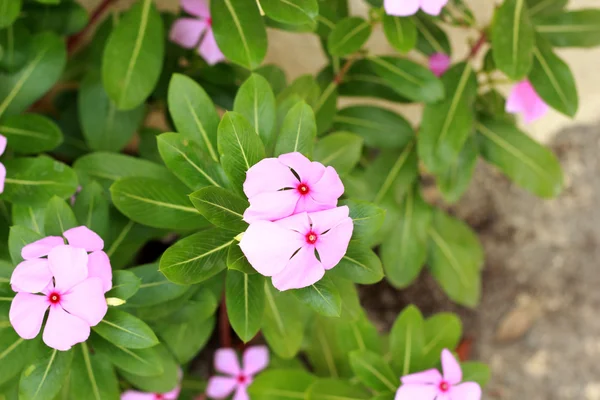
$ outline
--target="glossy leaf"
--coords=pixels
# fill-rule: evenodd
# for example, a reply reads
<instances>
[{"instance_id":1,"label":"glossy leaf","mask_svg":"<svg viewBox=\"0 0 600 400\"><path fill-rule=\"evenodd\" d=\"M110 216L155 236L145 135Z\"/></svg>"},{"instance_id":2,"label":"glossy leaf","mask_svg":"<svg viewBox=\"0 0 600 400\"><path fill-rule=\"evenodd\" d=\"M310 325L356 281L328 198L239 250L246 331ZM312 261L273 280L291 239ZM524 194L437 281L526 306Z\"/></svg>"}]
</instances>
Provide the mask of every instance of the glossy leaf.
<instances>
[{"instance_id":1,"label":"glossy leaf","mask_svg":"<svg viewBox=\"0 0 600 400\"><path fill-rule=\"evenodd\" d=\"M352 171L359 161L362 154L363 141L362 137L352 133L346 132L335 132L321 139L316 143L314 153L314 160L318 161L327 166L331 166L337 170L337 174L344 175Z\"/></svg>"},{"instance_id":2,"label":"glossy leaf","mask_svg":"<svg viewBox=\"0 0 600 400\"><path fill-rule=\"evenodd\" d=\"M485 364L478 362L468 362L460 364L463 372L463 381L468 382L475 382L484 387L487 385L491 378L491 371L489 366Z\"/></svg>"},{"instance_id":3,"label":"glossy leaf","mask_svg":"<svg viewBox=\"0 0 600 400\"><path fill-rule=\"evenodd\" d=\"M0 349L2 349L2 353L0 353L0 384L4 384L19 374L24 366L29 363L35 351L39 345L39 341L22 339L10 326L10 323L7 319L8 326L0 330Z\"/></svg>"},{"instance_id":4,"label":"glossy leaf","mask_svg":"<svg viewBox=\"0 0 600 400\"><path fill-rule=\"evenodd\" d=\"M59 146L63 140L63 135L59 127L51 120L41 115L28 113L26 114L9 116L0 122L0 134L6 137L9 144L9 148L18 153L25 154L34 154L52 150Z\"/></svg>"},{"instance_id":5,"label":"glossy leaf","mask_svg":"<svg viewBox=\"0 0 600 400\"><path fill-rule=\"evenodd\" d=\"M379 258L367 245L353 242L349 246L348 250L338 265L331 270L333 275L342 277L356 283L365 284L372 284L380 281L383 277L383 269Z\"/></svg>"},{"instance_id":6,"label":"glossy leaf","mask_svg":"<svg viewBox=\"0 0 600 400\"><path fill-rule=\"evenodd\" d=\"M219 187L207 187L194 192L189 196L192 203L196 208L209 222L218 227L236 232L242 232L247 229L248 224L242 220L244 211L250 206L246 199L239 197L230 191Z\"/></svg>"},{"instance_id":7,"label":"glossy leaf","mask_svg":"<svg viewBox=\"0 0 600 400\"><path fill-rule=\"evenodd\" d=\"M11 226L10 229L8 244L11 258L15 266L23 260L21 256L21 251L24 246L31 243L43 238L44 236L40 233L24 227L22 226Z\"/></svg>"},{"instance_id":8,"label":"glossy leaf","mask_svg":"<svg viewBox=\"0 0 600 400\"><path fill-rule=\"evenodd\" d=\"M449 313L438 313L427 319L424 326L425 332L425 339L424 343L421 368L426 369L438 364L443 349L455 349L459 344L462 334L462 324L460 320L455 314Z\"/></svg>"},{"instance_id":9,"label":"glossy leaf","mask_svg":"<svg viewBox=\"0 0 600 400\"><path fill-rule=\"evenodd\" d=\"M369 22L359 17L349 17L339 21L329 35L328 40L328 50L330 55L335 56L343 56L351 54L361 49L371 35L372 28Z\"/></svg>"},{"instance_id":10,"label":"glossy leaf","mask_svg":"<svg viewBox=\"0 0 600 400\"><path fill-rule=\"evenodd\" d=\"M268 81L260 75L255 73L250 76L242 85L238 91L235 100L233 110L244 116L251 124L259 135L266 149L272 148L276 138L275 124L276 120L276 113L275 96ZM272 0L278 3L280 0Z\"/></svg>"},{"instance_id":11,"label":"glossy leaf","mask_svg":"<svg viewBox=\"0 0 600 400\"><path fill-rule=\"evenodd\" d=\"M127 304L137 307L145 307L154 306L172 300L181 296L189 290L189 286L176 284L169 281L158 268L158 264L154 263L131 268L129 271L135 274L141 281L140 288L133 297L129 300Z\"/></svg>"},{"instance_id":12,"label":"glossy leaf","mask_svg":"<svg viewBox=\"0 0 600 400\"><path fill-rule=\"evenodd\" d=\"M422 356L424 344L424 322L421 313L416 307L411 305L405 308L395 321L390 332L390 349L394 371L402 376L406 375L412 372L416 372L416 368L419 364Z\"/></svg>"},{"instance_id":13,"label":"glossy leaf","mask_svg":"<svg viewBox=\"0 0 600 400\"><path fill-rule=\"evenodd\" d=\"M529 8L529 13L531 17L544 15L551 14L555 14L563 9L567 4L569 0L527 0L527 4Z\"/></svg>"},{"instance_id":14,"label":"glossy leaf","mask_svg":"<svg viewBox=\"0 0 600 400\"><path fill-rule=\"evenodd\" d=\"M600 46L600 10L594 9L582 9L584 10L565 11L552 14L535 21L535 28L538 33L551 42L553 46L562 47L581 47L586 48Z\"/></svg>"},{"instance_id":15,"label":"glossy leaf","mask_svg":"<svg viewBox=\"0 0 600 400\"><path fill-rule=\"evenodd\" d=\"M89 22L89 16L87 11L82 5L75 2L66 1L61 3L57 0L38 0L37 3L45 3L44 5L40 4L28 4L24 9L24 20L33 32L52 31L60 35L72 35L82 30Z\"/></svg>"},{"instance_id":16,"label":"glossy leaf","mask_svg":"<svg viewBox=\"0 0 600 400\"><path fill-rule=\"evenodd\" d=\"M155 376L163 373L163 367L161 363L155 347L143 349L130 349L112 344L98 335L93 335L91 345L97 353L105 357L118 368L122 370L142 376Z\"/></svg>"},{"instance_id":17,"label":"glossy leaf","mask_svg":"<svg viewBox=\"0 0 600 400\"><path fill-rule=\"evenodd\" d=\"M444 171L438 174L437 180L437 184L440 191L445 200L450 203L457 202L467 190L471 182L479 154L478 144L475 136L471 134L468 138L458 156L452 164Z\"/></svg>"},{"instance_id":18,"label":"glossy leaf","mask_svg":"<svg viewBox=\"0 0 600 400\"><path fill-rule=\"evenodd\" d=\"M291 108L283 121L277 142L275 148L275 155L279 155L292 152L299 152L308 157L312 157L317 128L314 113L309 105L302 101Z\"/></svg>"},{"instance_id":19,"label":"glossy leaf","mask_svg":"<svg viewBox=\"0 0 600 400\"><path fill-rule=\"evenodd\" d=\"M48 203L45 209L45 215L44 219L45 233L48 236L62 236L65 231L79 225L75 216L72 210L66 202L60 198L55 196Z\"/></svg>"},{"instance_id":20,"label":"glossy leaf","mask_svg":"<svg viewBox=\"0 0 600 400\"><path fill-rule=\"evenodd\" d=\"M330 317L339 317L341 313L341 299L336 287L330 279L324 277L313 285L300 289L292 291L300 301L311 308L319 314Z\"/></svg>"},{"instance_id":21,"label":"glossy leaf","mask_svg":"<svg viewBox=\"0 0 600 400\"><path fill-rule=\"evenodd\" d=\"M248 274L253 274L258 273L250 264L246 258L238 244L234 242L229 248L227 259L227 268L239 271Z\"/></svg>"},{"instance_id":22,"label":"glossy leaf","mask_svg":"<svg viewBox=\"0 0 600 400\"><path fill-rule=\"evenodd\" d=\"M30 49L32 45L32 37L27 27L23 21L16 21L15 23L0 31L0 48L2 48L3 55L0 55L0 69L9 72L15 72L21 69L29 59L30 55ZM20 0L0 0L0 9L7 6L6 1L11 2L12 4L19 5ZM2 17L4 15L0 15L0 26Z\"/></svg>"},{"instance_id":23,"label":"glossy leaf","mask_svg":"<svg viewBox=\"0 0 600 400\"><path fill-rule=\"evenodd\" d=\"M107 298L114 297L123 300L127 300L133 296L137 293L139 289L141 284L141 280L130 270L122 270L120 271L114 271L112 279L113 284L111 290L105 294Z\"/></svg>"},{"instance_id":24,"label":"glossy leaf","mask_svg":"<svg viewBox=\"0 0 600 400\"><path fill-rule=\"evenodd\" d=\"M227 271L226 286L226 300L227 314L232 327L240 339L245 343L249 342L258 332L262 325L265 308L265 278L258 274L249 275L239 271L233 270Z\"/></svg>"},{"instance_id":25,"label":"glossy leaf","mask_svg":"<svg viewBox=\"0 0 600 400\"><path fill-rule=\"evenodd\" d=\"M146 392L155 393L165 393L173 389L181 380L180 373L180 368L173 357L173 356L165 346L161 344L154 347L159 357L159 362L164 372L162 374L153 376L142 376L121 370L120 375L133 384L138 389Z\"/></svg>"},{"instance_id":26,"label":"glossy leaf","mask_svg":"<svg viewBox=\"0 0 600 400\"><path fill-rule=\"evenodd\" d=\"M291 400L304 399L306 393L312 384L315 382L316 378L307 372L298 369L294 370L272 370L261 373L253 382L248 391L249 394L253 400Z\"/></svg>"},{"instance_id":27,"label":"glossy leaf","mask_svg":"<svg viewBox=\"0 0 600 400\"><path fill-rule=\"evenodd\" d=\"M361 382L370 388L378 392L394 392L398 389L397 377L388 364L381 356L368 351L355 351L350 354L350 364L355 374Z\"/></svg>"},{"instance_id":28,"label":"glossy leaf","mask_svg":"<svg viewBox=\"0 0 600 400\"><path fill-rule=\"evenodd\" d=\"M36 206L31 206L15 204L11 208L12 214L12 221L13 225L25 227L41 235L44 234L44 205Z\"/></svg>"},{"instance_id":29,"label":"glossy leaf","mask_svg":"<svg viewBox=\"0 0 600 400\"><path fill-rule=\"evenodd\" d=\"M415 47L417 42L417 28L413 18L409 18L392 16L385 14L383 17L383 27L385 35L389 43L398 51L402 53L407 53Z\"/></svg>"},{"instance_id":30,"label":"glossy leaf","mask_svg":"<svg viewBox=\"0 0 600 400\"><path fill-rule=\"evenodd\" d=\"M405 103L410 101L396 92L389 83L374 72L371 67L372 62L366 59L361 59L354 63L346 74L338 89L340 96L357 97L366 97L389 100L389 101Z\"/></svg>"},{"instance_id":31,"label":"glossy leaf","mask_svg":"<svg viewBox=\"0 0 600 400\"><path fill-rule=\"evenodd\" d=\"M142 349L152 347L159 343L152 329L141 320L128 313L113 308L109 308L108 312L100 323L91 329L95 332L111 343L129 349Z\"/></svg>"},{"instance_id":32,"label":"glossy leaf","mask_svg":"<svg viewBox=\"0 0 600 400\"><path fill-rule=\"evenodd\" d=\"M347 205L350 210L350 216L353 221L353 229L352 240L361 241L367 241L378 232L384 222L386 211L375 204L363 201L349 199L351 200L342 200L339 205Z\"/></svg>"},{"instance_id":33,"label":"glossy leaf","mask_svg":"<svg viewBox=\"0 0 600 400\"><path fill-rule=\"evenodd\" d=\"M18 16L21 10L22 0L0 0L0 10L3 10L0 14L0 28L4 28L12 25Z\"/></svg>"},{"instance_id":34,"label":"glossy leaf","mask_svg":"<svg viewBox=\"0 0 600 400\"><path fill-rule=\"evenodd\" d=\"M338 95L338 86L337 82L328 80L321 82L322 90L317 102L313 105L313 109L317 126L317 131L318 135L325 133L330 129L337 111Z\"/></svg>"},{"instance_id":35,"label":"glossy leaf","mask_svg":"<svg viewBox=\"0 0 600 400\"><path fill-rule=\"evenodd\" d=\"M266 79L273 91L276 96L287 86L287 80L285 72L282 68L278 66L273 64L268 64L270 65L265 65L255 70L255 74L256 73L262 76Z\"/></svg>"},{"instance_id":36,"label":"glossy leaf","mask_svg":"<svg viewBox=\"0 0 600 400\"><path fill-rule=\"evenodd\" d=\"M413 17L418 32L417 45L418 50L426 55L430 56L435 53L439 53L451 55L452 51L450 41L444 30L440 28L432 17L424 14L420 14Z\"/></svg>"},{"instance_id":37,"label":"glossy leaf","mask_svg":"<svg viewBox=\"0 0 600 400\"><path fill-rule=\"evenodd\" d=\"M96 181L92 181L84 186L80 193L77 194L75 202L73 206L73 210L80 225L85 225L103 238L108 231L109 225L109 203L103 188Z\"/></svg>"},{"instance_id":38,"label":"glossy leaf","mask_svg":"<svg viewBox=\"0 0 600 400\"><path fill-rule=\"evenodd\" d=\"M74 351L60 351L44 346L32 361L22 370L19 386L19 399L28 400L52 400L59 392L70 372L73 359Z\"/></svg>"},{"instance_id":39,"label":"glossy leaf","mask_svg":"<svg viewBox=\"0 0 600 400\"><path fill-rule=\"evenodd\" d=\"M120 399L120 392L117 377L111 363L108 359L101 355L91 351L85 342L80 345L75 347L72 367L69 379L70 395L73 398L84 398L92 400L116 400Z\"/></svg>"},{"instance_id":40,"label":"glossy leaf","mask_svg":"<svg viewBox=\"0 0 600 400\"><path fill-rule=\"evenodd\" d=\"M335 399L352 400L369 399L370 397L368 392L345 381L330 379L320 379L311 386L306 395L305 399L310 400L330 400Z\"/></svg>"},{"instance_id":41,"label":"glossy leaf","mask_svg":"<svg viewBox=\"0 0 600 400\"><path fill-rule=\"evenodd\" d=\"M319 6L317 0L263 0L260 4L266 15L276 21L283 23L295 25L308 24L315 24L317 18L319 13Z\"/></svg>"}]
</instances>

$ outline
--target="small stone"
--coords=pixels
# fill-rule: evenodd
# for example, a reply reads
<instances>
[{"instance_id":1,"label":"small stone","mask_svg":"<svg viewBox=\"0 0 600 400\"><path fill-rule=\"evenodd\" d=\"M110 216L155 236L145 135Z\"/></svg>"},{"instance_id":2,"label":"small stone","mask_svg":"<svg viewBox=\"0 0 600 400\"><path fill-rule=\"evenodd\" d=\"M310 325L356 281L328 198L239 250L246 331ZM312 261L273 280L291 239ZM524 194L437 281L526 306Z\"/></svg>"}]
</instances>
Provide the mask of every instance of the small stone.
<instances>
[{"instance_id":1,"label":"small stone","mask_svg":"<svg viewBox=\"0 0 600 400\"><path fill-rule=\"evenodd\" d=\"M497 329L495 337L498 342L508 342L520 339L531 329L539 313L537 305L533 302L528 302L528 304L523 304L515 307L504 316Z\"/></svg>"}]
</instances>

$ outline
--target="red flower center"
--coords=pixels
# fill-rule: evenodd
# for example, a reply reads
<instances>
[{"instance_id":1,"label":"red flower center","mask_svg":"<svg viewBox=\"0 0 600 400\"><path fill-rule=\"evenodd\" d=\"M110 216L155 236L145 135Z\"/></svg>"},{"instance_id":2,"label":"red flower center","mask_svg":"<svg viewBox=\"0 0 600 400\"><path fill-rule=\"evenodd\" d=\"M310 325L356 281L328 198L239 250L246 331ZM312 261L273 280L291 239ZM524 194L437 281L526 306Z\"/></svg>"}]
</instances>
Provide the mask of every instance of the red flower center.
<instances>
[{"instance_id":1,"label":"red flower center","mask_svg":"<svg viewBox=\"0 0 600 400\"><path fill-rule=\"evenodd\" d=\"M241 384L245 384L247 381L247 377L245 375L241 374L237 377L237 379L238 383Z\"/></svg>"},{"instance_id":2,"label":"red flower center","mask_svg":"<svg viewBox=\"0 0 600 400\"><path fill-rule=\"evenodd\" d=\"M206 22L209 27L212 26L212 18L210 17L209 16L206 20Z\"/></svg>"},{"instance_id":3,"label":"red flower center","mask_svg":"<svg viewBox=\"0 0 600 400\"><path fill-rule=\"evenodd\" d=\"M448 392L450 389L450 384L448 382L444 381L442 381L439 386L440 391L442 391L444 393Z\"/></svg>"},{"instance_id":4,"label":"red flower center","mask_svg":"<svg viewBox=\"0 0 600 400\"><path fill-rule=\"evenodd\" d=\"M310 231L306 236L306 239L307 243L311 244L315 244L318 239L318 235L314 232Z\"/></svg>"},{"instance_id":5,"label":"red flower center","mask_svg":"<svg viewBox=\"0 0 600 400\"><path fill-rule=\"evenodd\" d=\"M297 186L297 188L298 192L302 195L305 195L309 193L310 191L310 190L309 186L304 183L302 183Z\"/></svg>"},{"instance_id":6,"label":"red flower center","mask_svg":"<svg viewBox=\"0 0 600 400\"><path fill-rule=\"evenodd\" d=\"M48 300L49 300L51 304L56 304L60 303L61 297L59 293L55 292L51 292L48 296Z\"/></svg>"},{"instance_id":7,"label":"red flower center","mask_svg":"<svg viewBox=\"0 0 600 400\"><path fill-rule=\"evenodd\" d=\"M164 399L164 395L162 394L155 394L154 397L155 400L162 400Z\"/></svg>"}]
</instances>

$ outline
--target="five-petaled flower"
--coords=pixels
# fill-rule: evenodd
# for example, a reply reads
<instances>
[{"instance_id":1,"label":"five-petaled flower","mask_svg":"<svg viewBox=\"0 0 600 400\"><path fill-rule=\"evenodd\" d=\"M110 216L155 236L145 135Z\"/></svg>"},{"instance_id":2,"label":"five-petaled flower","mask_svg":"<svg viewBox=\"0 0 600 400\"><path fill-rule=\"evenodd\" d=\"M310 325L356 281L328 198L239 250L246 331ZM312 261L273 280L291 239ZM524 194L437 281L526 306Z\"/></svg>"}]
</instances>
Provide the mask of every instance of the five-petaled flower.
<instances>
[{"instance_id":1,"label":"five-petaled flower","mask_svg":"<svg viewBox=\"0 0 600 400\"><path fill-rule=\"evenodd\" d=\"M480 400L482 394L481 387L476 382L467 382L461 383L462 379L462 371L460 365L449 350L444 349L441 356L443 372L443 376L437 369L433 369L418 373L407 375L401 378L402 385L398 390L396 394L395 400L473 400Z\"/></svg>"},{"instance_id":2,"label":"five-petaled flower","mask_svg":"<svg viewBox=\"0 0 600 400\"><path fill-rule=\"evenodd\" d=\"M177 399L181 390L179 383L174 389L168 392L164 393L155 393L143 392L132 390L127 390L121 394L120 400L177 400Z\"/></svg>"},{"instance_id":3,"label":"five-petaled flower","mask_svg":"<svg viewBox=\"0 0 600 400\"><path fill-rule=\"evenodd\" d=\"M216 371L228 375L226 376L214 376L210 378L207 388L206 393L210 398L217 399L223 399L229 396L235 391L232 400L249 400L249 396L247 392L247 388L252 382L255 375L266 368L269 362L269 356L268 349L264 346L253 346L246 349L243 355L243 364L241 368L235 350L226 348L217 350L214 362Z\"/></svg>"},{"instance_id":4,"label":"five-petaled flower","mask_svg":"<svg viewBox=\"0 0 600 400\"><path fill-rule=\"evenodd\" d=\"M34 339L41 329L46 310L50 309L43 335L43 341L50 347L63 351L69 350L73 345L87 340L90 334L90 327L98 324L108 311L104 293L112 288L112 272L108 256L103 252L104 242L98 235L84 226L65 230L64 235L69 244L65 245L64 238L57 236L49 236L23 247L21 254L24 259L14 270L10 282L13 289L17 293L11 304L9 319L16 332L24 339Z\"/></svg>"},{"instance_id":5,"label":"five-petaled flower","mask_svg":"<svg viewBox=\"0 0 600 400\"><path fill-rule=\"evenodd\" d=\"M303 212L274 222L268 221L259 221L252 223L244 234L240 242L240 247L251 265L261 274L265 276L271 276L273 285L279 290L297 289L309 286L320 280L324 275L326 271L336 266L343 257L347 250L353 230L353 222L349 215L349 210L346 205L328 210L310 213Z\"/></svg>"},{"instance_id":6,"label":"five-petaled flower","mask_svg":"<svg viewBox=\"0 0 600 400\"><path fill-rule=\"evenodd\" d=\"M441 77L449 68L451 63L451 59L447 54L441 53L433 53L429 58L429 68L437 77Z\"/></svg>"},{"instance_id":7,"label":"five-petaled flower","mask_svg":"<svg viewBox=\"0 0 600 400\"><path fill-rule=\"evenodd\" d=\"M510 113L522 113L526 123L530 123L544 116L548 112L549 107L541 98L528 80L524 80L514 86L506 102L506 111Z\"/></svg>"},{"instance_id":8,"label":"five-petaled flower","mask_svg":"<svg viewBox=\"0 0 600 400\"><path fill-rule=\"evenodd\" d=\"M213 65L225 59L216 42L212 28L212 21L208 5L205 0L182 0L181 5L184 10L195 18L184 17L175 21L170 32L170 40L185 48L193 48L197 46L198 53L205 59L208 64Z\"/></svg>"},{"instance_id":9,"label":"five-petaled flower","mask_svg":"<svg viewBox=\"0 0 600 400\"><path fill-rule=\"evenodd\" d=\"M419 9L431 15L439 15L444 6L448 3L448 0L384 0L384 7L387 14L395 16L408 16L416 14Z\"/></svg>"},{"instance_id":10,"label":"five-petaled flower","mask_svg":"<svg viewBox=\"0 0 600 400\"><path fill-rule=\"evenodd\" d=\"M0 164L0 193L4 192L4 187L6 175L6 170L3 164L1 162ZM7 142L6 136L0 135L0 157L4 152L6 148Z\"/></svg>"},{"instance_id":11,"label":"five-petaled flower","mask_svg":"<svg viewBox=\"0 0 600 400\"><path fill-rule=\"evenodd\" d=\"M262 160L248 170L246 179L244 183L244 191L250 201L250 207L244 212L244 220L249 223L261 220L273 221L302 212L312 212L330 209L337 206L338 198L344 193L344 187L340 178L334 168L325 166L318 162L312 162L300 153L295 152L281 155L277 158L267 158Z\"/></svg>"}]
</instances>

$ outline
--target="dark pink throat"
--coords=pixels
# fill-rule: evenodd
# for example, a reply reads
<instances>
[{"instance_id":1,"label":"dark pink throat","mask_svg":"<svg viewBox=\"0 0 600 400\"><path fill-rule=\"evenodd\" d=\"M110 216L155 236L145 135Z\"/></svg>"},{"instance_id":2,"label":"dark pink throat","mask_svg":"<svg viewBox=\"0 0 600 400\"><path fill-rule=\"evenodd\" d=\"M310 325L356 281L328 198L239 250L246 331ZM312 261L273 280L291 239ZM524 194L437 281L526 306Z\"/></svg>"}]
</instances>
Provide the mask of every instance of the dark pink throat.
<instances>
[{"instance_id":1,"label":"dark pink throat","mask_svg":"<svg viewBox=\"0 0 600 400\"><path fill-rule=\"evenodd\" d=\"M318 234L315 234L317 233L311 231L307 234L306 235L306 242L311 245L316 243L318 239Z\"/></svg>"},{"instance_id":2,"label":"dark pink throat","mask_svg":"<svg viewBox=\"0 0 600 400\"><path fill-rule=\"evenodd\" d=\"M302 183L297 186L297 188L298 192L302 195L307 195L310 191L310 189L308 185L304 183Z\"/></svg>"},{"instance_id":3,"label":"dark pink throat","mask_svg":"<svg viewBox=\"0 0 600 400\"><path fill-rule=\"evenodd\" d=\"M248 378L245 375L241 374L237 377L237 380L238 384L246 384L248 382Z\"/></svg>"},{"instance_id":4,"label":"dark pink throat","mask_svg":"<svg viewBox=\"0 0 600 400\"><path fill-rule=\"evenodd\" d=\"M439 384L439 388L441 392L445 393L449 391L450 389L450 384L448 382L444 381L443 381Z\"/></svg>"},{"instance_id":5,"label":"dark pink throat","mask_svg":"<svg viewBox=\"0 0 600 400\"><path fill-rule=\"evenodd\" d=\"M48 294L48 301L52 304L59 304L61 300L61 295L57 292L52 292Z\"/></svg>"},{"instance_id":6,"label":"dark pink throat","mask_svg":"<svg viewBox=\"0 0 600 400\"><path fill-rule=\"evenodd\" d=\"M209 16L206 20L206 22L209 27L212 26L212 18L210 17Z\"/></svg>"}]
</instances>

